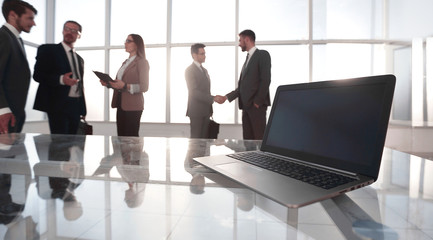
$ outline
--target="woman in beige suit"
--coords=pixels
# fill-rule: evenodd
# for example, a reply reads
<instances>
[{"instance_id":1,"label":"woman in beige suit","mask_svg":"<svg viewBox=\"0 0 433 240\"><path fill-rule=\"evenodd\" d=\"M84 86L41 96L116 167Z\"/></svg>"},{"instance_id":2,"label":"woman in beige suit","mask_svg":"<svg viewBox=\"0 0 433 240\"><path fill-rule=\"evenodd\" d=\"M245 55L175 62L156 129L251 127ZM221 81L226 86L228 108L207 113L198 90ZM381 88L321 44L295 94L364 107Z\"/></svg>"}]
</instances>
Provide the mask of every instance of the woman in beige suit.
<instances>
[{"instance_id":1,"label":"woman in beige suit","mask_svg":"<svg viewBox=\"0 0 433 240\"><path fill-rule=\"evenodd\" d=\"M129 34L125 42L125 51L129 53L129 57L122 65L117 74L115 81L108 84L106 84L101 80L101 85L114 89L113 99L111 104L112 108L117 108L117 112L116 119L118 136L138 136L141 116L144 106L144 102L143 93L148 90L149 82L149 64L146 58L144 44L143 40L140 35L134 34Z\"/></svg>"}]
</instances>

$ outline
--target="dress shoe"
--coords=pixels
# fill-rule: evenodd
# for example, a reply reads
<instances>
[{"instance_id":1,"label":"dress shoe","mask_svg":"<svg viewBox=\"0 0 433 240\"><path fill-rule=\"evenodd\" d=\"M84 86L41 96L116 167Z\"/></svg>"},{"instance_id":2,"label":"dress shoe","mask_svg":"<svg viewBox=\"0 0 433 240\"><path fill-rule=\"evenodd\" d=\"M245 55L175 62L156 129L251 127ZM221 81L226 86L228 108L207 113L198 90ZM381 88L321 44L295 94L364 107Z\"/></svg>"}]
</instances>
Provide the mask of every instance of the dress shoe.
<instances>
[{"instance_id":1,"label":"dress shoe","mask_svg":"<svg viewBox=\"0 0 433 240\"><path fill-rule=\"evenodd\" d=\"M16 215L24 210L25 205L19 204L17 204L13 202L5 204L1 205L0 206L0 214L2 214L8 216Z\"/></svg>"},{"instance_id":2,"label":"dress shoe","mask_svg":"<svg viewBox=\"0 0 433 240\"><path fill-rule=\"evenodd\" d=\"M55 199L57 198L63 200L67 202L74 201L76 201L76 199L72 192L67 189L63 190L53 190L52 194L51 195L52 198Z\"/></svg>"},{"instance_id":3,"label":"dress shoe","mask_svg":"<svg viewBox=\"0 0 433 240\"><path fill-rule=\"evenodd\" d=\"M0 224L2 224L6 225L10 223L15 219L17 218L17 215L4 215L0 214Z\"/></svg>"},{"instance_id":4,"label":"dress shoe","mask_svg":"<svg viewBox=\"0 0 433 240\"><path fill-rule=\"evenodd\" d=\"M74 202L76 201L76 197L74 196L73 192L72 192L67 189L66 188L65 194L62 199L66 202Z\"/></svg>"}]
</instances>

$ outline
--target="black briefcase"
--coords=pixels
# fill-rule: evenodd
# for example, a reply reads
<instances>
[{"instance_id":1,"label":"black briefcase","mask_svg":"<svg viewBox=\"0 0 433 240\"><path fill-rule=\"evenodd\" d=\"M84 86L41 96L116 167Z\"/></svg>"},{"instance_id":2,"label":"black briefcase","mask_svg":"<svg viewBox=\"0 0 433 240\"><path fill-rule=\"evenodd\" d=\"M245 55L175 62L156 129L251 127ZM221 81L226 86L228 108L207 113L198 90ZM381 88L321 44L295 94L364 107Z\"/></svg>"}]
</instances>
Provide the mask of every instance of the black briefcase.
<instances>
[{"instance_id":1,"label":"black briefcase","mask_svg":"<svg viewBox=\"0 0 433 240\"><path fill-rule=\"evenodd\" d=\"M77 131L77 135L92 135L93 133L93 126L89 124L83 119L81 119L79 123L78 129Z\"/></svg>"},{"instance_id":2,"label":"black briefcase","mask_svg":"<svg viewBox=\"0 0 433 240\"><path fill-rule=\"evenodd\" d=\"M208 137L211 139L217 139L219 132L220 124L216 122L212 119L210 119L210 121L208 131Z\"/></svg>"}]
</instances>

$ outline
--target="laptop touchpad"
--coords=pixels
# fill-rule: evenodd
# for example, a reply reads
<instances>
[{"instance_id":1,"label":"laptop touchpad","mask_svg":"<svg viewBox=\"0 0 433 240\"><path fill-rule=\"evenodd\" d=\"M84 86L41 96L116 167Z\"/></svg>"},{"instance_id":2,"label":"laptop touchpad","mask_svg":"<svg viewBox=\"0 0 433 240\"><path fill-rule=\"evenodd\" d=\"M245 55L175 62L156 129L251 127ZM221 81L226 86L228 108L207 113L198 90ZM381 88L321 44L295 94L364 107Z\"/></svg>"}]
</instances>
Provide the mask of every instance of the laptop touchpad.
<instances>
[{"instance_id":1,"label":"laptop touchpad","mask_svg":"<svg viewBox=\"0 0 433 240\"><path fill-rule=\"evenodd\" d=\"M221 164L216 166L218 168L225 171L226 172L236 175L243 174L256 174L262 171L262 169L251 166L248 166L241 163L229 163L225 164Z\"/></svg>"}]
</instances>

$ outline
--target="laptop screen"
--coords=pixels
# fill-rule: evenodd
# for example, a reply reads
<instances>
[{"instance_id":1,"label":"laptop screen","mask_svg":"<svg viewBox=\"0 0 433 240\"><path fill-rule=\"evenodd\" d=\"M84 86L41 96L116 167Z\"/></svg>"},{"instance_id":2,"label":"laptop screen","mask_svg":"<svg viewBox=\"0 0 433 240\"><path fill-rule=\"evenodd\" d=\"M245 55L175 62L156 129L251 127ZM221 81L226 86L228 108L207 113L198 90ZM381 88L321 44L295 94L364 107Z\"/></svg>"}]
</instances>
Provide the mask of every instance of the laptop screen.
<instances>
[{"instance_id":1,"label":"laptop screen","mask_svg":"<svg viewBox=\"0 0 433 240\"><path fill-rule=\"evenodd\" d=\"M371 77L280 86L277 91L271 112L262 146L262 150L276 153L297 159L361 174L369 176L376 176L379 169L387 129L395 82L395 77L391 75Z\"/></svg>"}]
</instances>

